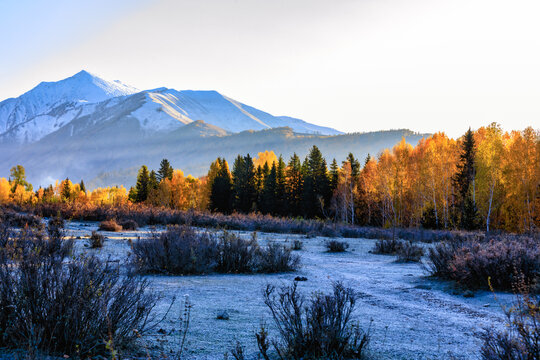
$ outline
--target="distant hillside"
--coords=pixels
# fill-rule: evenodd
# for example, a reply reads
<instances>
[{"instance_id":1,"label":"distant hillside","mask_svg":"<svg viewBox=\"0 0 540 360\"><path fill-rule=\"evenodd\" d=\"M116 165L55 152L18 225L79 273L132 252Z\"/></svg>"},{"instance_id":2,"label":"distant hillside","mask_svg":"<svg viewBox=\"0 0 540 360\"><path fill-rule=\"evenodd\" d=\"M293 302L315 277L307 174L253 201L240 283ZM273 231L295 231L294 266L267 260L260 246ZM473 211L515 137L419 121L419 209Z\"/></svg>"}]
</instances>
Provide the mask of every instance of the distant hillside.
<instances>
[{"instance_id":1,"label":"distant hillside","mask_svg":"<svg viewBox=\"0 0 540 360\"><path fill-rule=\"evenodd\" d=\"M427 134L417 134L407 130L397 130L327 136L294 133L291 128L280 128L258 131L246 131L239 133L230 133L200 121L189 124L165 135L146 136L135 126L126 119L117 119L106 124L102 124L82 133L71 133L68 128L56 132L35 143L11 151L9 156L0 160L0 172L7 174L9 167L15 164L21 164L26 167L29 179L36 184L46 184L55 179L62 179L69 176L74 182L82 178L91 187L121 184L128 186L133 185L139 165L145 164L152 168L157 168L162 158L168 158L175 167L197 176L205 174L211 162L220 155L231 162L237 154L249 153L253 155L266 150L272 150L277 154L282 154L286 161L295 152L303 158L313 145L318 145L329 163L334 157L341 162L350 151L362 160L368 153L375 155L385 148L392 147L404 137L413 145Z\"/></svg>"}]
</instances>

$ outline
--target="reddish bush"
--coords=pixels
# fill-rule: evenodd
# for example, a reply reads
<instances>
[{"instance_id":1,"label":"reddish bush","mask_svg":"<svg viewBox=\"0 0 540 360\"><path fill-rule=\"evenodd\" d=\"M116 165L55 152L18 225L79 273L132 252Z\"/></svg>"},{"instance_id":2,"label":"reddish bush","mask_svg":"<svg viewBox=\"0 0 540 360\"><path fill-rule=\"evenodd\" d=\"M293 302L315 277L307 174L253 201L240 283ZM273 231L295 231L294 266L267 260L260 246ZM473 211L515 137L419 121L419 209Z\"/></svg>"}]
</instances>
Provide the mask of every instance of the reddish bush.
<instances>
[{"instance_id":1,"label":"reddish bush","mask_svg":"<svg viewBox=\"0 0 540 360\"><path fill-rule=\"evenodd\" d=\"M443 243L430 250L428 255L430 262L430 270L433 275L444 279L453 280L466 287L471 288L488 288L488 278L494 288L500 290L511 290L514 283L521 279L533 288L538 289L540 274L540 242L532 237L519 240L509 237L499 237L501 238L480 242L471 242L473 241L450 243Z\"/></svg>"},{"instance_id":2,"label":"reddish bush","mask_svg":"<svg viewBox=\"0 0 540 360\"><path fill-rule=\"evenodd\" d=\"M116 220L112 219L110 220L106 220L101 222L99 228L100 231L106 231L117 232L122 230L122 226L117 223Z\"/></svg>"}]
</instances>

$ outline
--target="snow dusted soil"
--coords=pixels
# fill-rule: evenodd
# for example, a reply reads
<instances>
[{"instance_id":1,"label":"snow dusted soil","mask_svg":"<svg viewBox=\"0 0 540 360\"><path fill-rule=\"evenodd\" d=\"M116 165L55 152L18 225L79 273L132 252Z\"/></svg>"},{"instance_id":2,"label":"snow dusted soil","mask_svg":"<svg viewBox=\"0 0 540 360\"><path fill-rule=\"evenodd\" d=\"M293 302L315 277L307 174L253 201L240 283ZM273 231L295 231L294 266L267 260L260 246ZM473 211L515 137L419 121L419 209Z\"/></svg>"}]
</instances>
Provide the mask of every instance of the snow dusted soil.
<instances>
[{"instance_id":1,"label":"snow dusted soil","mask_svg":"<svg viewBox=\"0 0 540 360\"><path fill-rule=\"evenodd\" d=\"M164 321L142 340L145 346L151 354L168 354L178 348L180 324L178 318L183 310L182 301L186 295L192 304L191 321L187 342L187 356L193 359L220 359L240 340L252 359L257 349L254 334L263 320L270 326L270 337L277 335L266 307L262 300L262 290L265 284L291 284L296 276L306 276L308 281L298 283L301 291L307 295L315 291L330 291L332 281L342 281L356 290L360 295L355 314L357 322L365 329L371 328L372 339L370 350L372 359L477 359L481 342L478 337L484 328L503 328L504 320L500 306L512 301L512 295L499 293L495 296L489 292L476 292L473 298L465 298L449 284L430 279L421 265L396 263L393 256L377 255L369 253L375 241L366 239L338 239L350 243L348 252L337 254L326 253L324 243L328 238L317 237L308 239L300 235L257 233L261 244L271 241L287 243L300 238L304 244L303 250L296 252L302 258L302 267L297 273L271 275L147 276L153 289L164 295L156 309L156 314L165 314L173 297L179 298ZM103 249L87 249L85 237L98 227L97 223L72 222L67 225L68 236L81 237L75 241L76 251L88 253L126 265L130 251L129 241L136 241L164 228L151 229L146 227L136 231L114 233L102 232L107 238ZM217 320L217 313L224 310L230 314L230 320ZM243 237L251 237L251 232L236 232Z\"/></svg>"}]
</instances>

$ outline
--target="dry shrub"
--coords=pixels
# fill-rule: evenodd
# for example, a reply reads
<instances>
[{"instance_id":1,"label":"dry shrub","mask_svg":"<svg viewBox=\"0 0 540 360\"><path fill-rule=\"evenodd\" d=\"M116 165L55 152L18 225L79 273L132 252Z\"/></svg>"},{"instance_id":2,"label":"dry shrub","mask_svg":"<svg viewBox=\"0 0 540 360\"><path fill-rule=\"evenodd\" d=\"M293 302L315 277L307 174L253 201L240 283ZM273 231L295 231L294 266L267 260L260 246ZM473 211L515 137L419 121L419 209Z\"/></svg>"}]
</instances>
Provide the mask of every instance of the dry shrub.
<instances>
[{"instance_id":1,"label":"dry shrub","mask_svg":"<svg viewBox=\"0 0 540 360\"><path fill-rule=\"evenodd\" d=\"M249 240L245 240L234 234L225 231L218 234L213 234L206 232L197 233L190 226L174 226L159 234L153 234L152 238L139 240L133 244L133 257L132 262L141 273L198 274L214 272L225 273L267 273L295 271L299 266L299 257L292 254L291 250L282 245L270 244L265 247L260 247L255 235Z\"/></svg>"},{"instance_id":2,"label":"dry shrub","mask_svg":"<svg viewBox=\"0 0 540 360\"><path fill-rule=\"evenodd\" d=\"M295 239L292 244L291 249L295 251L299 251L303 249L303 245L304 245L302 241L297 239Z\"/></svg>"},{"instance_id":3,"label":"dry shrub","mask_svg":"<svg viewBox=\"0 0 540 360\"><path fill-rule=\"evenodd\" d=\"M466 288L487 288L489 278L494 289L499 290L512 290L512 285L521 279L535 291L538 291L540 276L540 242L535 238L516 239L512 237L500 237L502 238L479 242L470 241L451 243L442 243L429 250L429 269L432 275L445 279L455 281Z\"/></svg>"},{"instance_id":4,"label":"dry shrub","mask_svg":"<svg viewBox=\"0 0 540 360\"><path fill-rule=\"evenodd\" d=\"M78 257L65 264L66 249L73 245L60 238L59 246L35 233L29 232L12 233L14 243L17 247L17 257L13 257L13 253L11 246L0 248L0 346L61 355L66 354L76 357L88 357L92 355L107 353L107 346L120 349L132 344L137 338L134 329L141 333L147 329L150 312L156 303L156 296L146 292L147 282L130 274L121 277L118 267L103 263L95 258Z\"/></svg>"},{"instance_id":5,"label":"dry shrub","mask_svg":"<svg viewBox=\"0 0 540 360\"><path fill-rule=\"evenodd\" d=\"M104 244L105 238L102 234L100 234L96 231L92 231L92 233L90 237L89 238L88 245L89 247L94 249L98 248L102 248Z\"/></svg>"},{"instance_id":6,"label":"dry shrub","mask_svg":"<svg viewBox=\"0 0 540 360\"><path fill-rule=\"evenodd\" d=\"M485 238L485 233L444 230L428 230L412 228L402 229L389 229L373 227L365 227L347 224L337 224L327 221L314 219L284 218L258 214L240 214L236 213L229 215L191 210L185 211L152 207L145 204L134 204L113 206L76 203L38 203L40 204L22 206L8 205L19 212L30 212L47 217L55 216L59 211L65 219L96 221L101 221L114 218L121 222L125 220L134 220L139 225L181 225L185 224L194 226L218 228L224 228L232 230L257 231L280 233L311 234L310 235L353 238L384 239L399 239L426 242L480 240Z\"/></svg>"},{"instance_id":7,"label":"dry shrub","mask_svg":"<svg viewBox=\"0 0 540 360\"><path fill-rule=\"evenodd\" d=\"M296 284L278 289L268 284L263 293L265 303L271 312L274 323L279 333L279 338L272 343L280 359L360 359L364 357L369 340L369 332L365 332L356 325L352 324L352 316L358 297L354 290L338 282L333 284L333 292L329 294L314 293L309 300L299 293ZM256 335L259 349L263 358L268 359L268 352L270 345L266 328L262 325L260 330Z\"/></svg>"},{"instance_id":8,"label":"dry shrub","mask_svg":"<svg viewBox=\"0 0 540 360\"><path fill-rule=\"evenodd\" d=\"M422 257L424 254L424 250L421 246L414 244L410 241L406 242L403 242L401 246L398 247L397 252L397 262L420 262Z\"/></svg>"},{"instance_id":9,"label":"dry shrub","mask_svg":"<svg viewBox=\"0 0 540 360\"><path fill-rule=\"evenodd\" d=\"M481 351L481 358L484 360L536 360L540 359L540 296L531 295L525 287L516 298L515 302L509 307L503 309L507 319L507 326L505 331L499 332L491 329L487 329L482 336L484 342Z\"/></svg>"},{"instance_id":10,"label":"dry shrub","mask_svg":"<svg viewBox=\"0 0 540 360\"><path fill-rule=\"evenodd\" d=\"M120 222L120 226L121 226L123 230L130 231L134 231L138 229L139 227L139 226L136 221L129 219L125 219L127 220L121 220Z\"/></svg>"},{"instance_id":11,"label":"dry shrub","mask_svg":"<svg viewBox=\"0 0 540 360\"><path fill-rule=\"evenodd\" d=\"M327 252L335 253L344 252L349 248L349 244L347 242L335 240L330 240L325 243L326 249L327 247Z\"/></svg>"},{"instance_id":12,"label":"dry shrub","mask_svg":"<svg viewBox=\"0 0 540 360\"><path fill-rule=\"evenodd\" d=\"M106 220L101 222L99 228L100 231L104 231L117 232L122 231L122 226L117 223L116 220L112 219L108 220Z\"/></svg>"},{"instance_id":13,"label":"dry shrub","mask_svg":"<svg viewBox=\"0 0 540 360\"><path fill-rule=\"evenodd\" d=\"M28 227L38 229L44 229L44 224L41 217L30 213L20 212L15 211L11 209L5 208L0 208L0 222L4 223L12 227L23 228Z\"/></svg>"},{"instance_id":14,"label":"dry shrub","mask_svg":"<svg viewBox=\"0 0 540 360\"><path fill-rule=\"evenodd\" d=\"M380 239L376 241L373 249L372 252L376 254L382 254L395 255L402 246L404 242L394 239Z\"/></svg>"}]
</instances>

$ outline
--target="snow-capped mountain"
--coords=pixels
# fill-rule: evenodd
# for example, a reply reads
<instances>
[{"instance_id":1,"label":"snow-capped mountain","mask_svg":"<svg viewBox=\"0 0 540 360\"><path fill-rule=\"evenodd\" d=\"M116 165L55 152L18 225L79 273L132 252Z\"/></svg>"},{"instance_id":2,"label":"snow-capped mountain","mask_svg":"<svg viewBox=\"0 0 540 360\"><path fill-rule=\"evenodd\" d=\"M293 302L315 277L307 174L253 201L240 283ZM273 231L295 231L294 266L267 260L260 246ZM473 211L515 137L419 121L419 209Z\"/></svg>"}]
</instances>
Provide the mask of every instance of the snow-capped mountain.
<instances>
[{"instance_id":1,"label":"snow-capped mountain","mask_svg":"<svg viewBox=\"0 0 540 360\"><path fill-rule=\"evenodd\" d=\"M64 126L76 117L88 114L96 110L95 104L113 98L134 94L141 91L118 81L107 81L85 71L81 71L73 76L57 82L41 82L38 86L17 98L11 98L0 102L0 140L21 143L34 142Z\"/></svg>"},{"instance_id":2,"label":"snow-capped mountain","mask_svg":"<svg viewBox=\"0 0 540 360\"><path fill-rule=\"evenodd\" d=\"M108 81L86 71L82 71L68 78L57 82L42 82L33 89L17 98L12 98L0 102L0 143L33 143L67 126L74 131L83 131L82 124L89 125L88 120L92 119L91 124L113 119L125 119L130 121L142 131L151 133L173 131L187 124L200 120L231 132L239 132L247 130L260 130L278 127L289 126L296 132L330 135L339 134L337 130L308 123L302 120L288 117L277 117L239 102L214 91L196 91L190 90L180 91L164 88L142 91L117 81ZM73 122L79 119L86 121Z\"/></svg>"}]
</instances>

